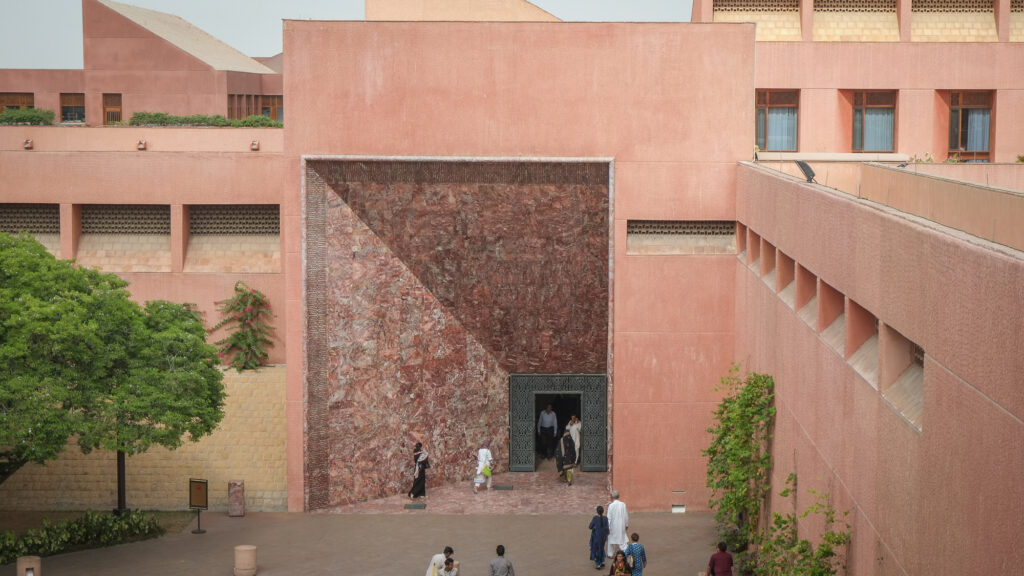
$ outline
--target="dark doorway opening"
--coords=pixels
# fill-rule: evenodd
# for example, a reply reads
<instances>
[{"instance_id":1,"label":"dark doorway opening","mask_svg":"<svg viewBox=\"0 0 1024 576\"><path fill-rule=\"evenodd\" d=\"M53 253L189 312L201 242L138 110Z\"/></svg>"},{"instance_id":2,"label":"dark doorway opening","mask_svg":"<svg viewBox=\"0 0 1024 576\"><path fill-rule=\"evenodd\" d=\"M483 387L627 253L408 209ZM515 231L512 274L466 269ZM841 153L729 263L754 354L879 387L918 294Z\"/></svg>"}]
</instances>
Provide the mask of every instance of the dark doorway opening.
<instances>
[{"instance_id":1,"label":"dark doorway opening","mask_svg":"<svg viewBox=\"0 0 1024 576\"><path fill-rule=\"evenodd\" d=\"M557 422L556 437L560 437L573 414L579 417L581 413L581 393L536 393L534 400L534 408L535 420L539 420L541 414L548 404L552 404L552 411L556 414ZM535 440L535 451L538 456L538 460L544 456L545 443L538 433Z\"/></svg>"}]
</instances>

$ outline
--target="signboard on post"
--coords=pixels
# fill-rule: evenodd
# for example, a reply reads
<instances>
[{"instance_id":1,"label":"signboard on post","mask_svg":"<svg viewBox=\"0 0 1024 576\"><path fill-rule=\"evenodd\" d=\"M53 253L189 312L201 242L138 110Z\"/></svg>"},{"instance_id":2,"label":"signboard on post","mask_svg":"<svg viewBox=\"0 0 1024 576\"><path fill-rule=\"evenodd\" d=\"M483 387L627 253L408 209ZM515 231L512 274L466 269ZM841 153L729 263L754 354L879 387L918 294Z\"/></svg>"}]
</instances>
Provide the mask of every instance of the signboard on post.
<instances>
[{"instance_id":1,"label":"signboard on post","mask_svg":"<svg viewBox=\"0 0 1024 576\"><path fill-rule=\"evenodd\" d=\"M208 481L204 479L193 479L189 478L189 507L193 509L208 509Z\"/></svg>"},{"instance_id":2,"label":"signboard on post","mask_svg":"<svg viewBox=\"0 0 1024 576\"><path fill-rule=\"evenodd\" d=\"M189 507L196 510L197 514L197 528L191 532L194 534L202 534L206 532L201 527L201 511L208 508L208 481L205 479L195 479L189 478Z\"/></svg>"}]
</instances>

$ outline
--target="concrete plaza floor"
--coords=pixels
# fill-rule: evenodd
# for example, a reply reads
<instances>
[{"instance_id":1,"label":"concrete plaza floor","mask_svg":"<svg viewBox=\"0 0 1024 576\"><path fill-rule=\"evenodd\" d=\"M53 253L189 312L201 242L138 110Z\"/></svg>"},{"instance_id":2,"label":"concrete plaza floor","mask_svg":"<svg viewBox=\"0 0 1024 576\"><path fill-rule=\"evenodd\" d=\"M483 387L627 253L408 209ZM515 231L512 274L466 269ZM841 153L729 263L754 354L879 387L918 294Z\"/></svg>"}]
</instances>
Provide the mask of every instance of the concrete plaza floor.
<instances>
[{"instance_id":1,"label":"concrete plaza floor","mask_svg":"<svg viewBox=\"0 0 1024 576\"><path fill-rule=\"evenodd\" d=\"M503 544L518 576L541 575L598 574L588 559L589 522L593 507L607 501L606 474L584 474L571 488L557 482L551 474L496 475L495 484L513 485L515 490L472 494L469 482L429 490L426 510L406 510L400 497L318 513L251 513L242 518L229 518L223 513L205 513L201 522L207 534L195 535L188 530L153 540L44 558L42 572L47 576L128 574L163 575L232 575L234 545L257 545L259 575L422 575L431 556L450 544L466 576L485 575L497 544ZM644 575L697 575L713 551L715 533L713 517L707 513L633 512L629 530L639 532L650 562ZM0 568L0 576L14 575L13 564Z\"/></svg>"}]
</instances>

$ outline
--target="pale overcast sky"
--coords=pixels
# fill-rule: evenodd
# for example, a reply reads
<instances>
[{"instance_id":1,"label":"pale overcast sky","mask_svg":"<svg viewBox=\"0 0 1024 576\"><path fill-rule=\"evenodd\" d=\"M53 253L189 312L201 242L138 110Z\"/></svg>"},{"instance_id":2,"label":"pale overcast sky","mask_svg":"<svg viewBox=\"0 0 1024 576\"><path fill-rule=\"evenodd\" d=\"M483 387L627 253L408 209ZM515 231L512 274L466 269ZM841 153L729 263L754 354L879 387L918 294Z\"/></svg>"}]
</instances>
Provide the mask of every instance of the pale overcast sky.
<instances>
[{"instance_id":1,"label":"pale overcast sky","mask_svg":"<svg viewBox=\"0 0 1024 576\"><path fill-rule=\"evenodd\" d=\"M175 14L250 56L271 56L281 51L282 19L359 20L364 18L364 0L120 0L124 3ZM39 68L82 69L81 0L0 0L0 68ZM565 21L689 21L692 0L533 0L535 4Z\"/></svg>"}]
</instances>

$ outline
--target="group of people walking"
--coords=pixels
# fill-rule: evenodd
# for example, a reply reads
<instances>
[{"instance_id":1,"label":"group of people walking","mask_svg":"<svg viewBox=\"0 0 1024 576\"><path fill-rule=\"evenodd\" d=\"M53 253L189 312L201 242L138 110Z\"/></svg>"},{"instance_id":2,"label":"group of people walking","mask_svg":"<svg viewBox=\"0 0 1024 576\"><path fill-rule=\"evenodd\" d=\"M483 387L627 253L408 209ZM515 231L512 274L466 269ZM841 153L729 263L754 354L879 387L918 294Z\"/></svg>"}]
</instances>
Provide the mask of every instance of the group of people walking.
<instances>
[{"instance_id":1,"label":"group of people walking","mask_svg":"<svg viewBox=\"0 0 1024 576\"><path fill-rule=\"evenodd\" d=\"M555 458L560 478L572 486L574 470L579 466L580 454L580 435L582 424L577 416L573 414L563 430L561 437L557 436L557 417L552 409L552 405L548 404L546 408L541 414L537 429L541 442L540 446L545 457ZM414 447L412 473L413 483L406 495L411 499L426 498L426 470L430 468L429 457L421 442L417 442ZM477 494L482 486L486 485L487 490L492 490L492 477L494 462L489 440L484 440L476 452L476 466L473 479L473 493Z\"/></svg>"},{"instance_id":2,"label":"group of people walking","mask_svg":"<svg viewBox=\"0 0 1024 576\"><path fill-rule=\"evenodd\" d=\"M627 537L629 526L629 516L626 504L620 500L620 494L614 489L611 493L612 500L607 507L607 517L603 506L597 506L597 513L588 525L591 532L590 545L590 559L594 564L595 569L605 568L607 558L611 559L610 576L641 576L647 564L646 550L639 542L639 534L634 532Z\"/></svg>"},{"instance_id":3,"label":"group of people walking","mask_svg":"<svg viewBox=\"0 0 1024 576\"><path fill-rule=\"evenodd\" d=\"M431 559L426 571L426 576L458 576L460 568L459 562L453 558L454 551L451 546L446 546L442 553L434 555ZM505 558L505 549L504 545L497 545L496 550L496 556L489 564L488 576L516 576L511 562Z\"/></svg>"}]
</instances>

